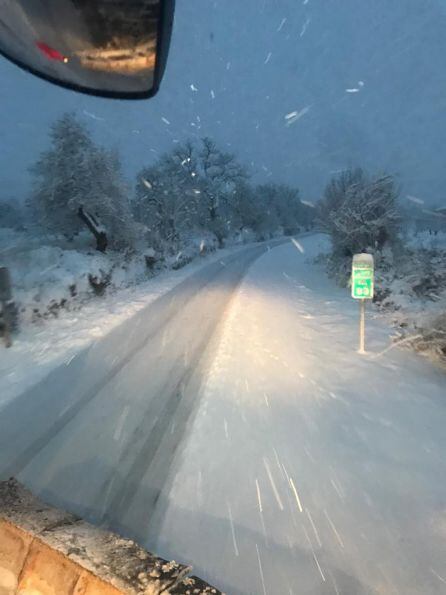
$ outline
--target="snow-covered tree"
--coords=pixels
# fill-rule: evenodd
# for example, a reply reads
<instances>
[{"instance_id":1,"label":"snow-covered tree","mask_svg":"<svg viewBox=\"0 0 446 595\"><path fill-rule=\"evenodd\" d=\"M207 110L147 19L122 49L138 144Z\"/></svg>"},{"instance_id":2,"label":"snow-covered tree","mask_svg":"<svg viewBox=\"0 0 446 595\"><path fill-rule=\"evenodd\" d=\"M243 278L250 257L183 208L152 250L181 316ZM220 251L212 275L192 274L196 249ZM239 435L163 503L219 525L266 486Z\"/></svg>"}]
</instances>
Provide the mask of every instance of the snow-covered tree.
<instances>
[{"instance_id":1,"label":"snow-covered tree","mask_svg":"<svg viewBox=\"0 0 446 595\"><path fill-rule=\"evenodd\" d=\"M247 180L248 176L246 170L237 160L234 154L221 151L212 139L206 137L201 140L202 146L198 153L198 162L199 172L197 172L201 180L201 202L207 215L209 227L216 235L221 245L228 225L223 225L228 216L228 202L238 184Z\"/></svg>"},{"instance_id":2,"label":"snow-covered tree","mask_svg":"<svg viewBox=\"0 0 446 595\"><path fill-rule=\"evenodd\" d=\"M250 184L245 181L237 183L229 199L229 206L231 214L231 228L239 230L248 229L255 231L259 226L261 215L261 208L254 189Z\"/></svg>"},{"instance_id":3,"label":"snow-covered tree","mask_svg":"<svg viewBox=\"0 0 446 595\"><path fill-rule=\"evenodd\" d=\"M269 184L253 187L249 181L249 175L233 154L222 151L212 139L205 137L198 143L187 142L161 157L155 164L145 168L138 174L134 207L135 217L149 228L153 235L153 241L177 243L184 231L197 230L206 230L215 234L221 246L228 235L250 229L261 238L268 238L277 233L295 233L311 219L308 210L300 201L298 190L286 185Z\"/></svg>"},{"instance_id":4,"label":"snow-covered tree","mask_svg":"<svg viewBox=\"0 0 446 595\"><path fill-rule=\"evenodd\" d=\"M328 221L332 213L336 211L343 203L347 192L350 187L357 185L366 184L366 177L364 171L360 168L350 168L342 171L331 179L325 189L323 200L319 204L319 217L322 222Z\"/></svg>"},{"instance_id":5,"label":"snow-covered tree","mask_svg":"<svg viewBox=\"0 0 446 595\"><path fill-rule=\"evenodd\" d=\"M135 216L146 225L159 240L176 242L184 231L191 230L195 228L206 229L213 232L222 243L230 228L232 217L233 197L237 184L247 180L247 173L232 154L221 151L211 139L203 138L199 146L188 142L165 154L153 165L144 169L138 174L134 207Z\"/></svg>"},{"instance_id":6,"label":"snow-covered tree","mask_svg":"<svg viewBox=\"0 0 446 595\"><path fill-rule=\"evenodd\" d=\"M50 133L51 148L41 154L38 160L30 170L34 178L33 192L28 204L36 213L39 223L45 228L53 232L58 232L71 237L82 228L82 221L77 215L78 207L85 203L90 192L91 159L94 149L93 143L87 131L77 120L73 114L67 113L52 125Z\"/></svg>"},{"instance_id":7,"label":"snow-covered tree","mask_svg":"<svg viewBox=\"0 0 446 595\"><path fill-rule=\"evenodd\" d=\"M145 233L142 226L136 223L133 217L130 200L130 191L124 179L119 155L116 150L108 150L97 147L92 156L91 163L92 173L91 177L92 181L90 203L85 205L89 211L96 214L106 233L110 246L115 249L122 249L135 246Z\"/></svg>"},{"instance_id":8,"label":"snow-covered tree","mask_svg":"<svg viewBox=\"0 0 446 595\"><path fill-rule=\"evenodd\" d=\"M198 222L199 203L198 198L201 193L201 186L196 171L196 162L193 148L190 143L186 143L172 152L164 154L155 165L143 169L138 175L137 179L134 211L138 219L146 225L154 237L162 241L177 242L183 232L193 228Z\"/></svg>"},{"instance_id":9,"label":"snow-covered tree","mask_svg":"<svg viewBox=\"0 0 446 595\"><path fill-rule=\"evenodd\" d=\"M276 210L279 222L285 234L288 235L295 233L299 230L299 226L302 210L302 206L300 202L299 193L298 189L282 184L277 186L276 191L276 197L275 202Z\"/></svg>"},{"instance_id":10,"label":"snow-covered tree","mask_svg":"<svg viewBox=\"0 0 446 595\"><path fill-rule=\"evenodd\" d=\"M28 203L35 213L40 224L50 231L73 237L84 225L94 235L97 249L104 252L109 244L116 249L133 245L139 232L133 221L128 196L128 192L124 182L118 154L96 146L87 130L72 113L66 113L52 126L50 134L51 147L41 155L37 162L30 170L34 177L33 193Z\"/></svg>"},{"instance_id":11,"label":"snow-covered tree","mask_svg":"<svg viewBox=\"0 0 446 595\"><path fill-rule=\"evenodd\" d=\"M299 198L299 190L283 184L277 184L269 183L257 187L256 191L259 201L260 208L262 209L263 228L269 228L270 233L281 231L286 234L291 234L297 232L301 223L303 210L303 206Z\"/></svg>"}]
</instances>

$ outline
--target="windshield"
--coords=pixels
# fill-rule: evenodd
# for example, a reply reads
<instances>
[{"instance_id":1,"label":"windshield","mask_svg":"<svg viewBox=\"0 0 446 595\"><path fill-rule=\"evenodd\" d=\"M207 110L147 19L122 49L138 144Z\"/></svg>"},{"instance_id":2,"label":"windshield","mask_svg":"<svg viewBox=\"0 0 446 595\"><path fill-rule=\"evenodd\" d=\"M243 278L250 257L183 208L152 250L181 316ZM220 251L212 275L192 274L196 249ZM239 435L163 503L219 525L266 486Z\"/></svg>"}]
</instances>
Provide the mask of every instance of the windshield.
<instances>
[{"instance_id":1,"label":"windshield","mask_svg":"<svg viewBox=\"0 0 446 595\"><path fill-rule=\"evenodd\" d=\"M176 560L221 592L238 595L446 594L446 216L444 150L446 143L446 10L443 0L209 0L205 2L177 2L171 48L160 93L148 101L118 101L82 95L53 86L1 59L0 124L2 151L0 163L0 482L14 478L41 501L130 540L165 560ZM19 589L28 573L17 570L2 530L2 518L28 532L13 500L2 501L0 488L0 594L5 580ZM64 42L39 37L42 60L61 70L73 47L62 26L58 31ZM65 525L63 537L54 538L68 557L88 556L89 547L78 546L85 534ZM94 33L110 40L119 24L110 19ZM95 68L89 65L88 84L95 88ZM121 3L109 1L120 14Z\"/></svg>"}]
</instances>

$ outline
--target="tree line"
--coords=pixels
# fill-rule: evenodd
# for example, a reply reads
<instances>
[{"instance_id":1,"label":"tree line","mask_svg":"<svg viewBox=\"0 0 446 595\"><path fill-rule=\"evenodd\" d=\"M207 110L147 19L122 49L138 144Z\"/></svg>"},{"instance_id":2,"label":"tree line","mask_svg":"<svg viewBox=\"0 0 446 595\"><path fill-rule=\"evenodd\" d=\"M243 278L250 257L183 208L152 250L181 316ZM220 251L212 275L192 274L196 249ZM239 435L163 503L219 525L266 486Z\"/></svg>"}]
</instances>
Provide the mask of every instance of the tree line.
<instances>
[{"instance_id":1,"label":"tree line","mask_svg":"<svg viewBox=\"0 0 446 595\"><path fill-rule=\"evenodd\" d=\"M161 252L178 247L186 236L206 231L215 235L220 246L230 237L249 229L259 240L282 234L292 234L313 224L316 210L301 202L298 189L282 184L254 184L246 167L240 163L234 154L224 151L210 138L206 137L196 141L187 141L162 155L139 172L133 189L126 180L118 152L103 147L94 142L87 128L71 113L67 113L55 122L50 128L50 148L41 154L31 169L33 184L27 205L38 225L48 231L73 239L81 230L88 230L94 238L96 249L100 251L134 249L141 246L149 246Z\"/></svg>"}]
</instances>

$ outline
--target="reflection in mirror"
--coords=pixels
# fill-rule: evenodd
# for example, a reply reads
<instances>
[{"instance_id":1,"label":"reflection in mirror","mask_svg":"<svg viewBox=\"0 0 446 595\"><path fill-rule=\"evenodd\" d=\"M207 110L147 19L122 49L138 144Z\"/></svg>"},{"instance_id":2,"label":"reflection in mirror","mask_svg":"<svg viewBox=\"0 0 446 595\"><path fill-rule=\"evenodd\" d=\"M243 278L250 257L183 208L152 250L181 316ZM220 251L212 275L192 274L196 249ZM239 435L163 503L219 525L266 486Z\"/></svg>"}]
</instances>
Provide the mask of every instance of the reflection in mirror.
<instances>
[{"instance_id":1,"label":"reflection in mirror","mask_svg":"<svg viewBox=\"0 0 446 595\"><path fill-rule=\"evenodd\" d=\"M150 92L154 84L160 14L160 0L0 0L0 51L9 58L40 75L58 82L94 91L115 93Z\"/></svg>"}]
</instances>

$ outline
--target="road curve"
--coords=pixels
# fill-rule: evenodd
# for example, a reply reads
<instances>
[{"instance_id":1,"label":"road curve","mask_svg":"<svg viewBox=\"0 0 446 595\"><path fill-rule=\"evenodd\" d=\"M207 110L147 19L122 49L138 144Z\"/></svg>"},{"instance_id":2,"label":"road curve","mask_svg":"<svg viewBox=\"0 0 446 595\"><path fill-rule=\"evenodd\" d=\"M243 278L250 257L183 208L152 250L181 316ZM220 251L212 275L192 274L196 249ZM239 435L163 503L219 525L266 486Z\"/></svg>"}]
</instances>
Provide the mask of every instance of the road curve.
<instances>
[{"instance_id":1,"label":"road curve","mask_svg":"<svg viewBox=\"0 0 446 595\"><path fill-rule=\"evenodd\" d=\"M196 408L200 385L212 352L211 341L234 291L252 262L265 252L269 244L250 247L201 269L98 342L55 370L39 384L24 393L2 410L0 421L0 480L15 476L38 495L49 502L136 539L143 539L152 513L169 471L169 464Z\"/></svg>"}]
</instances>

